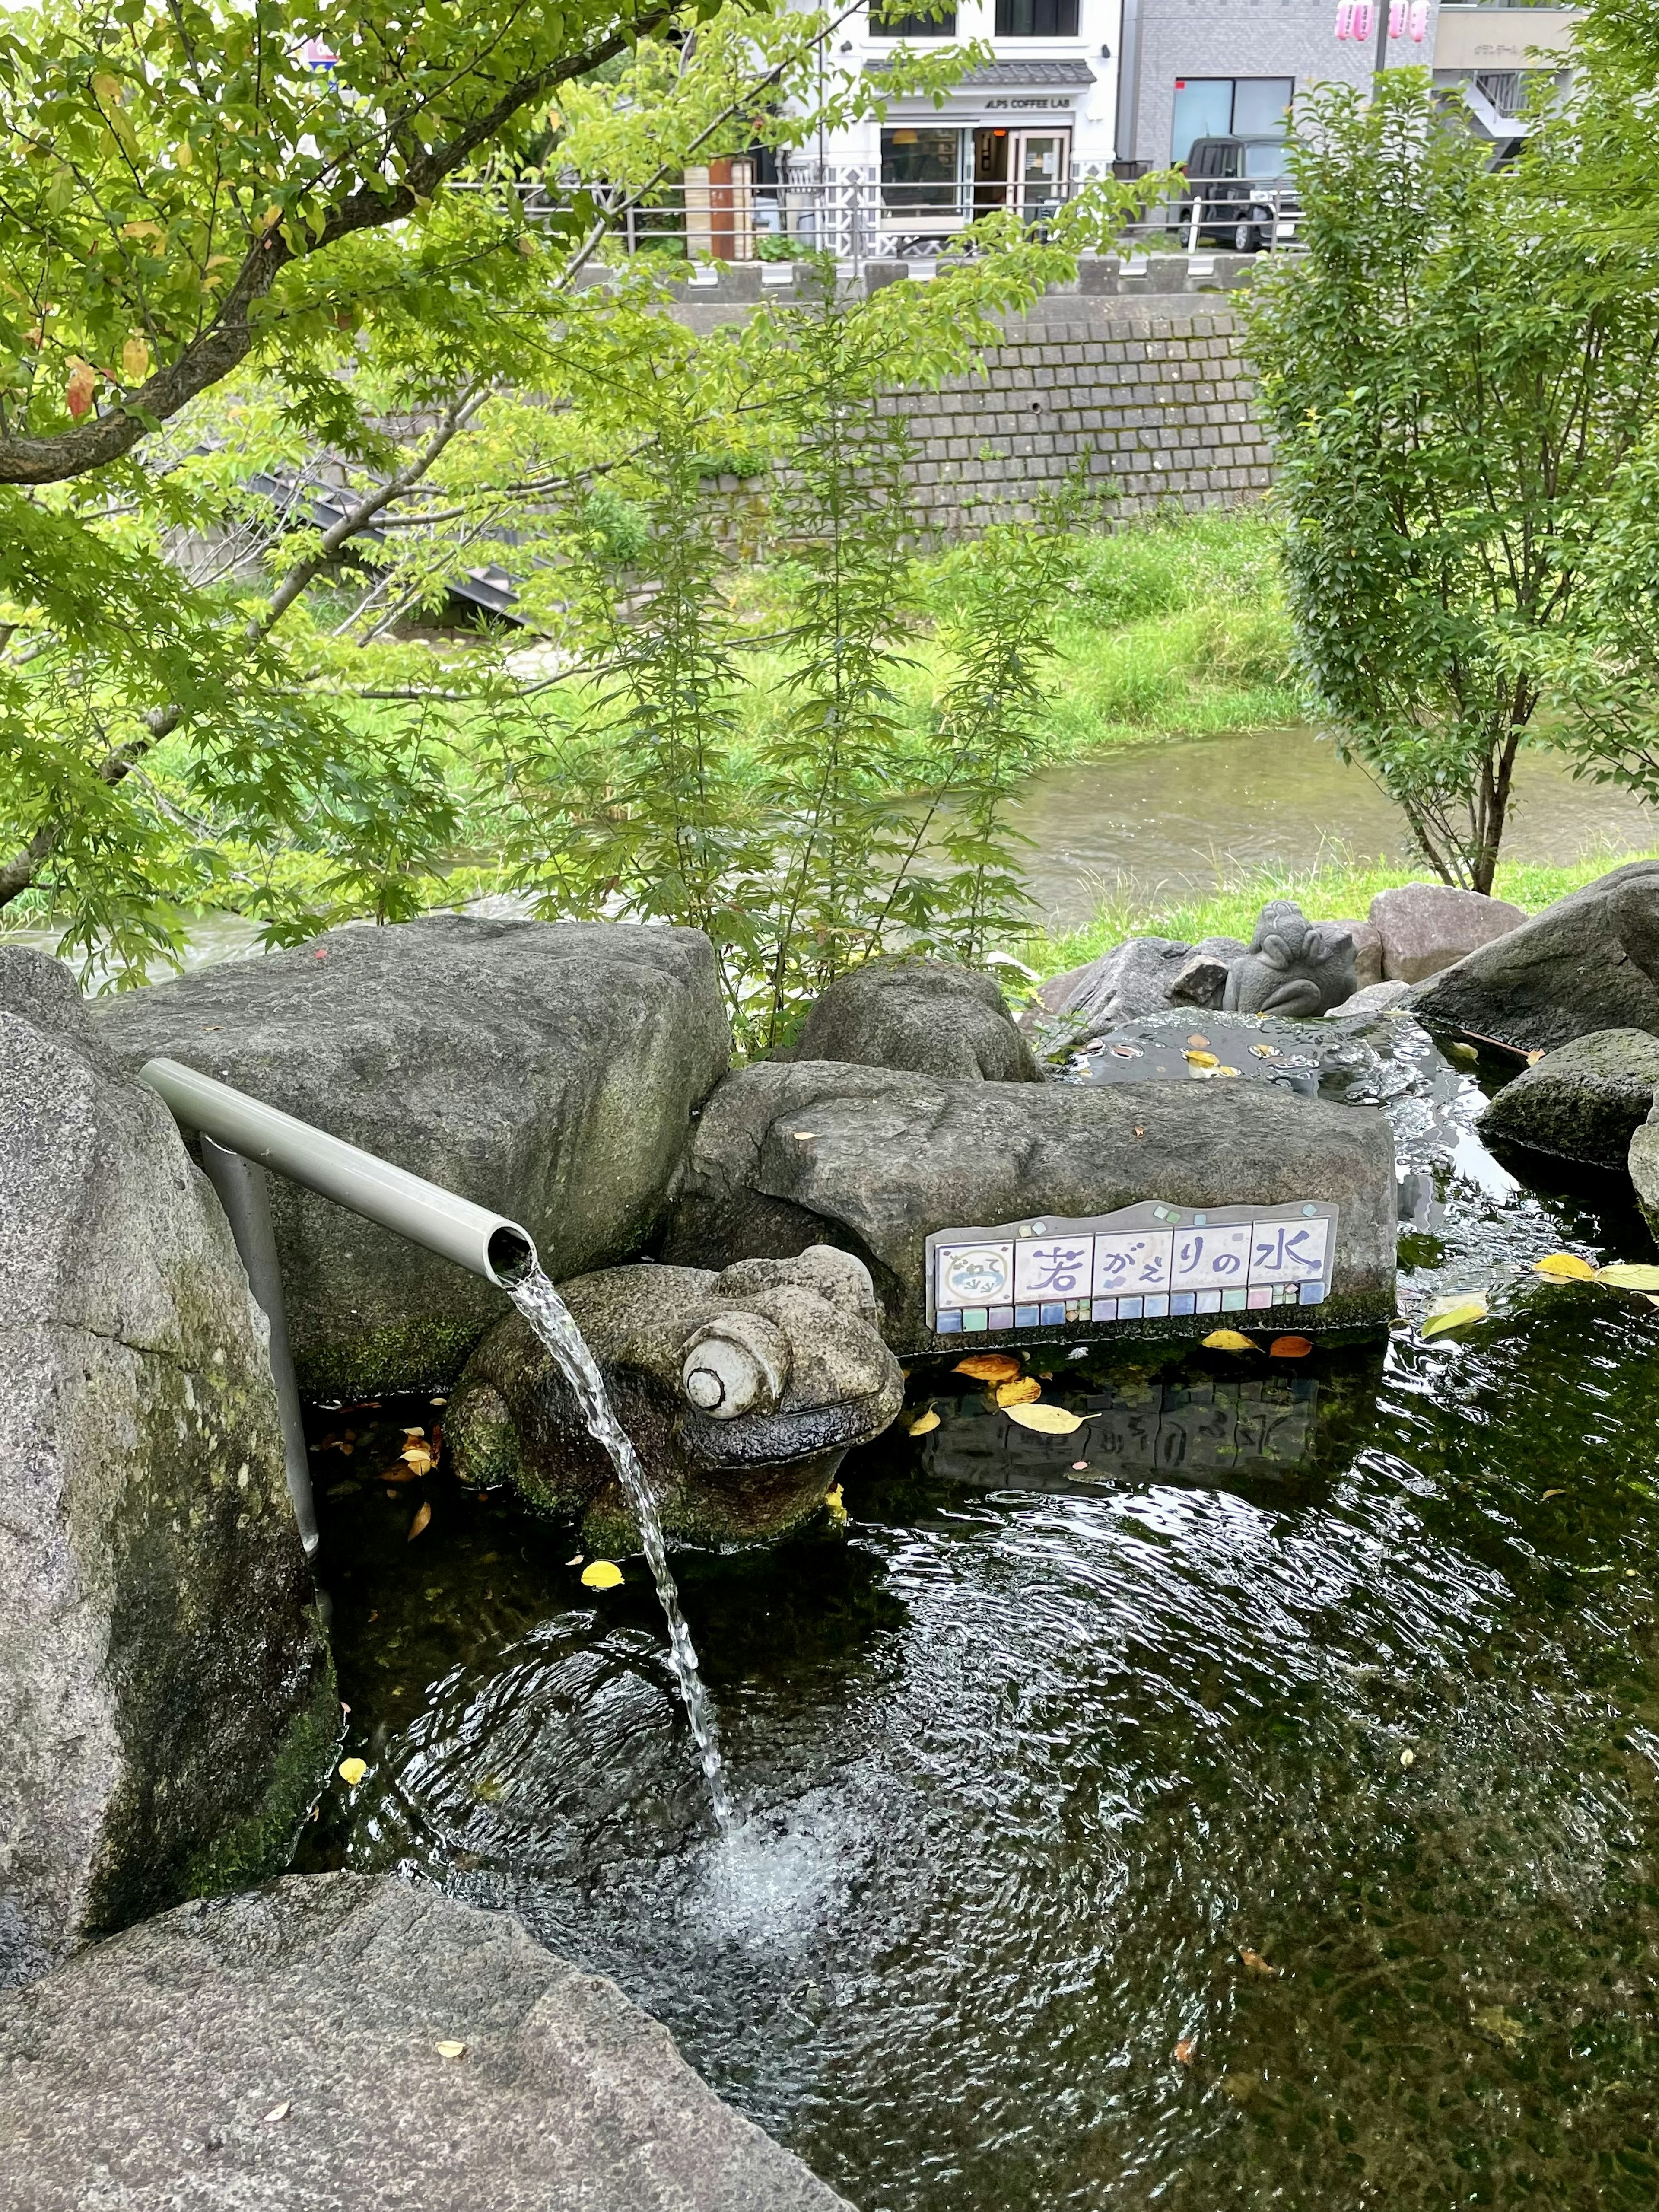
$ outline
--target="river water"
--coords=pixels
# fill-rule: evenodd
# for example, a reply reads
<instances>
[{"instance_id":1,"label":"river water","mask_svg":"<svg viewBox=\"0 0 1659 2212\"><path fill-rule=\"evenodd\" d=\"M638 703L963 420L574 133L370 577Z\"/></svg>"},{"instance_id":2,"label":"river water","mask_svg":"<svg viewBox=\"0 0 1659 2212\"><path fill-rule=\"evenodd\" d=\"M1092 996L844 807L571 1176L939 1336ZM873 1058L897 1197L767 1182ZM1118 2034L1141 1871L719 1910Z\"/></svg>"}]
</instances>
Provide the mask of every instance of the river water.
<instances>
[{"instance_id":1,"label":"river water","mask_svg":"<svg viewBox=\"0 0 1659 2212\"><path fill-rule=\"evenodd\" d=\"M435 1475L386 1491L370 1428L357 1431L357 1461L318 1461L342 1691L368 1778L330 1795L304 1863L403 1869L475 1902L511 1908L556 1950L608 1974L667 2025L704 2076L868 2212L1449 2212L1449 2207L1647 2208L1656 2201L1654 1960L1659 1942L1659 1310L1630 1292L1543 1284L1529 1262L1563 1246L1596 1259L1652 1255L1624 1186L1522 1182L1479 1140L1480 1090L1513 1068L1461 1069L1396 1023L1388 1066L1401 1173L1402 1321L1395 1333L1285 1360L1144 1345L1034 1359L1047 1397L1093 1417L1069 1439L1018 1430L948 1367L915 1366L909 1402L942 1415L925 1438L896 1429L845 1465L847 1522L746 1556L680 1553L674 1569L716 1710L738 1827L714 1836L648 1574L602 1594L580 1588L570 1534ZM1432 1294L1486 1287L1492 1316L1460 1337L1423 1342L1413 1325ZM408 1415L388 1403L355 1418L388 1424L387 1460ZM410 1543L410 1486L434 1505L432 1525Z\"/></svg>"},{"instance_id":2,"label":"river water","mask_svg":"<svg viewBox=\"0 0 1659 2212\"><path fill-rule=\"evenodd\" d=\"M1332 744L1308 728L1294 727L1138 745L1046 769L1030 781L1012 817L1033 846L1025 857L1031 890L1050 925L1068 928L1088 920L1103 894L1122 890L1140 900L1198 890L1264 866L1304 871L1324 860L1382 858L1407 865L1415 860L1400 814L1361 769L1342 764ZM1522 757L1504 853L1512 860L1565 864L1601 851L1620 854L1659 847L1659 816L1615 787L1574 781L1557 755L1540 750Z\"/></svg>"}]
</instances>

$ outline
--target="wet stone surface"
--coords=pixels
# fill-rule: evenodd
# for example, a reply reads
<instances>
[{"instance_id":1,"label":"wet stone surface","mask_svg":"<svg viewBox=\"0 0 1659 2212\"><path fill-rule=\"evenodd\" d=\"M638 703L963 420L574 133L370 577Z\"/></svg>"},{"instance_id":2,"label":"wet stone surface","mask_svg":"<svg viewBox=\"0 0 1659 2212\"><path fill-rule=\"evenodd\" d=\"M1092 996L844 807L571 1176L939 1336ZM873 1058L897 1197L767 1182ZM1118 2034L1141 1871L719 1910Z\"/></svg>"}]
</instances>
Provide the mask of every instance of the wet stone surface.
<instances>
[{"instance_id":1,"label":"wet stone surface","mask_svg":"<svg viewBox=\"0 0 1659 2212\"><path fill-rule=\"evenodd\" d=\"M1483 1085L1514 1071L1443 1057L1409 1022L1365 1032L1400 1148L1403 1321L1393 1334L1278 1357L1143 1344L1068 1361L1063 1341L1027 1356L1046 1403L1085 1417L1065 1438L1023 1432L979 1382L939 1363L913 1367L904 1426L846 1462L845 1506L774 1551L677 1553L674 1565L720 1724L740 1828L714 1846L647 1575L632 1560L619 1589L585 1591L571 1533L434 1474L386 1489L382 1452L432 1411L373 1408L384 1428L319 1461L337 1661L363 1784L331 1791L302 1863L419 1873L467 1901L508 1905L561 1954L607 1973L670 2027L704 2077L867 2212L1446 2212L1452 2207L1646 2208L1656 2196L1650 1964L1659 1934L1659 1534L1652 1413L1659 1390L1659 1310L1638 1296L1534 1276L1541 1254L1651 1258L1627 1185L1575 1179L1522 1187L1474 1133ZM1483 1288L1490 1318L1425 1344L1411 1326L1431 1296Z\"/></svg>"}]
</instances>

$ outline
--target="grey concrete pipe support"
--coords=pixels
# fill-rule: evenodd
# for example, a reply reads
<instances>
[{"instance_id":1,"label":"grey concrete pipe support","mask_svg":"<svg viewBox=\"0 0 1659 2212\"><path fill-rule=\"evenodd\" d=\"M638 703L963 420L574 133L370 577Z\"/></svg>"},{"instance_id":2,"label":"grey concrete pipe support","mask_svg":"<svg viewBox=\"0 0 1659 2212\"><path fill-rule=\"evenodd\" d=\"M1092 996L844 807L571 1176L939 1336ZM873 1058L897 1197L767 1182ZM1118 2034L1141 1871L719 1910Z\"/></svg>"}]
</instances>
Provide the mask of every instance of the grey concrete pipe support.
<instances>
[{"instance_id":1,"label":"grey concrete pipe support","mask_svg":"<svg viewBox=\"0 0 1659 2212\"><path fill-rule=\"evenodd\" d=\"M221 1200L254 1297L269 1325L269 1348L280 1414L288 1490L307 1557L315 1554L319 1538L302 1414L288 1338L280 1270L264 1169L204 1134L201 1140L202 1164Z\"/></svg>"},{"instance_id":2,"label":"grey concrete pipe support","mask_svg":"<svg viewBox=\"0 0 1659 2212\"><path fill-rule=\"evenodd\" d=\"M245 1158L278 1172L505 1289L521 1279L538 1263L533 1241L519 1224L171 1059L155 1059L140 1069L141 1079L160 1095L179 1121Z\"/></svg>"}]
</instances>

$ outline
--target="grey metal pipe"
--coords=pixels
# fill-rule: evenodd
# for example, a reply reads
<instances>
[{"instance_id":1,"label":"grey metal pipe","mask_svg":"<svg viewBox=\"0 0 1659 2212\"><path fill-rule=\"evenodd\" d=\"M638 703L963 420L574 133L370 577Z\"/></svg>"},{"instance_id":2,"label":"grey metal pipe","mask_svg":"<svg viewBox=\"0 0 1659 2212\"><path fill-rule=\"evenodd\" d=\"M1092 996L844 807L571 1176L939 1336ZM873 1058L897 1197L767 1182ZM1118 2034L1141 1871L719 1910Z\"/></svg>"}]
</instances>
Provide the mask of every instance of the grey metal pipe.
<instances>
[{"instance_id":1,"label":"grey metal pipe","mask_svg":"<svg viewBox=\"0 0 1659 2212\"><path fill-rule=\"evenodd\" d=\"M270 1334L269 1351L279 1408L289 1493L307 1557L314 1555L319 1542L302 1413L287 1332L280 1271L264 1169L204 1133L201 1142L203 1164L221 1200L254 1297L266 1317Z\"/></svg>"},{"instance_id":2,"label":"grey metal pipe","mask_svg":"<svg viewBox=\"0 0 1659 2212\"><path fill-rule=\"evenodd\" d=\"M139 1071L141 1079L158 1093L179 1121L233 1152L280 1173L505 1289L521 1280L538 1263L534 1243L521 1226L212 1078L166 1058L149 1060Z\"/></svg>"}]
</instances>

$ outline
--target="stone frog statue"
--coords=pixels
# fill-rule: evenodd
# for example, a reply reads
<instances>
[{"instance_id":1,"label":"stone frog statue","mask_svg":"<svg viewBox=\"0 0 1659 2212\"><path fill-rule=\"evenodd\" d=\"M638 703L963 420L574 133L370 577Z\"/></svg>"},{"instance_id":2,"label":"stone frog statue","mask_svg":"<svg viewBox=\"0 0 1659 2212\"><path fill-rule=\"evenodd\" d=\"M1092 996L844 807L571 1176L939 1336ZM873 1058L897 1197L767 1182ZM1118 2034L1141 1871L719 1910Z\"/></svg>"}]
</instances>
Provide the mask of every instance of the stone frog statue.
<instances>
[{"instance_id":1,"label":"stone frog statue","mask_svg":"<svg viewBox=\"0 0 1659 2212\"><path fill-rule=\"evenodd\" d=\"M1261 909L1249 949L1228 966L1223 1011L1296 1016L1317 1016L1352 997L1357 989L1356 949L1352 935L1338 925L1310 923L1297 905L1289 901L1273 901Z\"/></svg>"},{"instance_id":2,"label":"stone frog statue","mask_svg":"<svg viewBox=\"0 0 1659 2212\"><path fill-rule=\"evenodd\" d=\"M719 1272L647 1263L599 1271L561 1285L561 1293L601 1369L617 1414L642 1460L665 1530L685 1540L718 1543L775 1537L823 1506L846 1450L874 1437L893 1422L903 1398L901 1370L882 1340L870 1273L855 1256L817 1244L792 1260L745 1259ZM461 1480L483 1486L510 1482L532 1506L581 1522L584 1544L597 1552L636 1549L635 1528L608 1458L587 1434L564 1373L520 1315L510 1316L477 1347L451 1400L447 1427Z\"/></svg>"}]
</instances>

